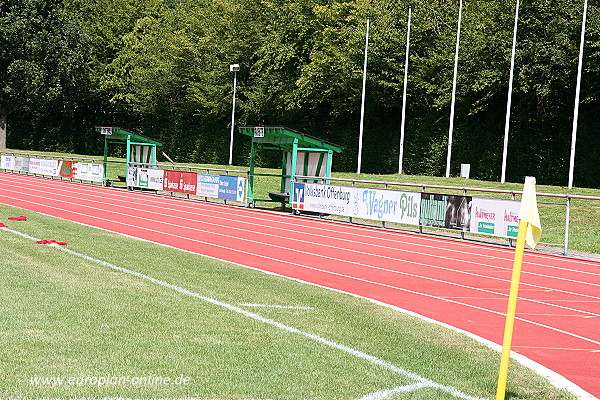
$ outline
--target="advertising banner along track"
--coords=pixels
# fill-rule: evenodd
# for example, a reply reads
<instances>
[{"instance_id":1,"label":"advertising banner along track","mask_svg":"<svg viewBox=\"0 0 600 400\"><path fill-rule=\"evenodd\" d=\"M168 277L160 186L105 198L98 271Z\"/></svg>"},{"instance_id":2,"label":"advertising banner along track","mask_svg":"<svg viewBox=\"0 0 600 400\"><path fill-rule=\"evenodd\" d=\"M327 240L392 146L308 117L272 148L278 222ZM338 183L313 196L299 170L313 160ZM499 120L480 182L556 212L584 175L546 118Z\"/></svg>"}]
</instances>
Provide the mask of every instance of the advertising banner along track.
<instances>
[{"instance_id":1,"label":"advertising banner along track","mask_svg":"<svg viewBox=\"0 0 600 400\"><path fill-rule=\"evenodd\" d=\"M423 226L510 238L517 237L519 201L483 198L469 196L387 190L308 183L295 183L292 204L292 209L386 222L391 222L417 226Z\"/></svg>"}]
</instances>

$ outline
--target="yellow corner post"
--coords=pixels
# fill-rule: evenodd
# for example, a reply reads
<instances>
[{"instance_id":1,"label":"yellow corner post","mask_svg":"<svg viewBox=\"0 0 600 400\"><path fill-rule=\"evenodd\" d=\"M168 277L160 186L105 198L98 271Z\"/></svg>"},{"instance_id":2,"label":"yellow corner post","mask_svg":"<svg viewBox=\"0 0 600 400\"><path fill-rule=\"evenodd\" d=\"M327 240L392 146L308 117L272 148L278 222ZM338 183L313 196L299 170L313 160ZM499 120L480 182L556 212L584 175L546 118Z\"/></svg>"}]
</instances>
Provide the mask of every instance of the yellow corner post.
<instances>
[{"instance_id":1,"label":"yellow corner post","mask_svg":"<svg viewBox=\"0 0 600 400\"><path fill-rule=\"evenodd\" d=\"M534 249L541 237L541 226L537 207L534 177L526 177L519 215L520 220L514 259L509 298L505 327L496 396L496 400L504 400L505 398L509 364L518 294L524 251L525 242Z\"/></svg>"}]
</instances>

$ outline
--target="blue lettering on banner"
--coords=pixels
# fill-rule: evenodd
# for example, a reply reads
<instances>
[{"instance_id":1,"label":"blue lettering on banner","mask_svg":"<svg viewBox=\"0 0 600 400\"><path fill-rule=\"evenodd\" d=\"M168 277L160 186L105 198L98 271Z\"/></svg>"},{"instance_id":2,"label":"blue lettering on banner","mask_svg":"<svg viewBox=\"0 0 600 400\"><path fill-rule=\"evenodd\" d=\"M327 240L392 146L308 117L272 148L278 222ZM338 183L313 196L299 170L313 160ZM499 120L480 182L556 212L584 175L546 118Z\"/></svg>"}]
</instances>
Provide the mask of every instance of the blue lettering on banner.
<instances>
[{"instance_id":1,"label":"blue lettering on banner","mask_svg":"<svg viewBox=\"0 0 600 400\"><path fill-rule=\"evenodd\" d=\"M342 187L330 186L305 186L305 194L307 197L328 199L345 202L348 205L350 201L350 190L346 189Z\"/></svg>"},{"instance_id":2,"label":"blue lettering on banner","mask_svg":"<svg viewBox=\"0 0 600 400\"><path fill-rule=\"evenodd\" d=\"M201 183L208 183L219 184L220 182L219 175L214 175L198 174L198 182Z\"/></svg>"},{"instance_id":3,"label":"blue lettering on banner","mask_svg":"<svg viewBox=\"0 0 600 400\"><path fill-rule=\"evenodd\" d=\"M394 200L384 199L384 195L380 193L380 196L377 196L377 192L374 190L363 190L363 202L366 208L366 212L368 216L376 216L379 220L385 215L396 215L396 209L398 205L398 201Z\"/></svg>"},{"instance_id":4,"label":"blue lettering on banner","mask_svg":"<svg viewBox=\"0 0 600 400\"><path fill-rule=\"evenodd\" d=\"M243 201L244 197L244 182L243 178L238 178L238 182L237 199L239 201Z\"/></svg>"},{"instance_id":5,"label":"blue lettering on banner","mask_svg":"<svg viewBox=\"0 0 600 400\"><path fill-rule=\"evenodd\" d=\"M219 183L219 199L230 200L234 201L238 200L238 177L226 176L220 176Z\"/></svg>"}]
</instances>

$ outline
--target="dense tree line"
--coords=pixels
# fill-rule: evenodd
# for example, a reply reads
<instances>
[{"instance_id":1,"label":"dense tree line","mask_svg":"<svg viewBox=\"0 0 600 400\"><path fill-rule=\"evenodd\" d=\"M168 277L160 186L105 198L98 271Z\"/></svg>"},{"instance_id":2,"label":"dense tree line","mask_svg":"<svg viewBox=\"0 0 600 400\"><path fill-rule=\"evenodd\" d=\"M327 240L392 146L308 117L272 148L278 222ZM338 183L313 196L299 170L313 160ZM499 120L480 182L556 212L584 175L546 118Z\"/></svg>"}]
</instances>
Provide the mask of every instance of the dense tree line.
<instances>
[{"instance_id":1,"label":"dense tree line","mask_svg":"<svg viewBox=\"0 0 600 400\"><path fill-rule=\"evenodd\" d=\"M116 125L139 132L165 142L165 152L181 162L226 163L228 153L233 81L228 65L239 62L236 125L284 125L341 144L346 150L334 160L334 170L356 170L366 18L371 20L364 131L363 172L390 173L397 171L408 7L413 9L409 69L404 169L409 174L444 175L446 159L458 7L458 0L126 0L0 0L0 137L3 123L7 126L7 147L24 149L59 150L96 154L102 150L101 139L92 129L97 125ZM566 185L568 173L583 0L523 0L520 9L508 157L507 180L521 181L525 175L535 175L540 183ZM471 163L471 177L498 180L500 176L515 4L514 0L464 0L451 171L457 175L461 163ZM591 1L588 12L574 185L600 188L600 7ZM248 165L249 139L235 134L234 164ZM280 155L259 154L264 165L279 159Z\"/></svg>"}]
</instances>

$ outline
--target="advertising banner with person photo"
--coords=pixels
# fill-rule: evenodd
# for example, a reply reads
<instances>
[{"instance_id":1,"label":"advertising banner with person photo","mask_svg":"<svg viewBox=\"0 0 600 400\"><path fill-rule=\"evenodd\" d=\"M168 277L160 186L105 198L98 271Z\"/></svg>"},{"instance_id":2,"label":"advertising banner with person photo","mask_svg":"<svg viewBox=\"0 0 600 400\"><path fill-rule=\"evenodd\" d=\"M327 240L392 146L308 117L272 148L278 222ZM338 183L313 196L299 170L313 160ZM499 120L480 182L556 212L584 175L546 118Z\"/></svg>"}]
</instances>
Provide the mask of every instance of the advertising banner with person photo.
<instances>
[{"instance_id":1,"label":"advertising banner with person photo","mask_svg":"<svg viewBox=\"0 0 600 400\"><path fill-rule=\"evenodd\" d=\"M421 193L420 221L420 225L424 226L440 228L463 231L469 231L470 227L471 209L472 197L468 196L452 195L425 193Z\"/></svg>"}]
</instances>

